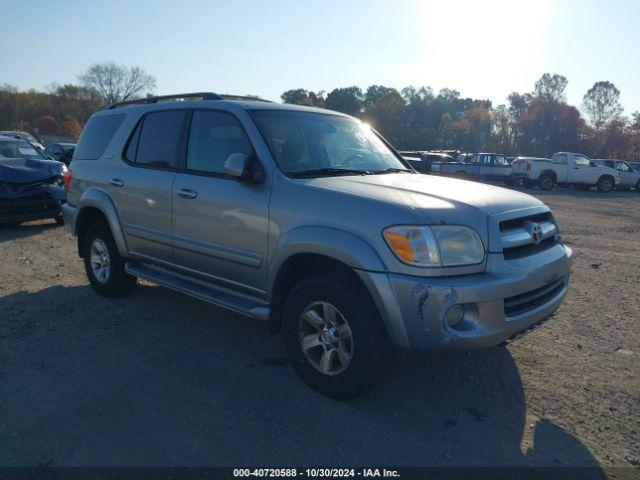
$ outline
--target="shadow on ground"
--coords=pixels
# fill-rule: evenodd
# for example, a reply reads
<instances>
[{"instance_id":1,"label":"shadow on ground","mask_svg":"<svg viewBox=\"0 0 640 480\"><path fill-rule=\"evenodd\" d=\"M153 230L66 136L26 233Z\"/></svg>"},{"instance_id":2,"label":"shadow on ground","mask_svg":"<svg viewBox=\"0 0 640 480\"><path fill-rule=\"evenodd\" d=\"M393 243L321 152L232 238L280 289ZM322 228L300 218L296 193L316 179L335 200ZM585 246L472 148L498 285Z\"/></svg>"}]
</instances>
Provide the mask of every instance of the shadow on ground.
<instances>
[{"instance_id":1,"label":"shadow on ground","mask_svg":"<svg viewBox=\"0 0 640 480\"><path fill-rule=\"evenodd\" d=\"M47 223L41 221L29 223L24 223L19 225L11 224L6 224L0 223L0 243L25 238L42 233L48 230L56 228L64 228L59 225L53 220L45 222Z\"/></svg>"},{"instance_id":2,"label":"shadow on ground","mask_svg":"<svg viewBox=\"0 0 640 480\"><path fill-rule=\"evenodd\" d=\"M0 298L0 423L0 465L107 466L358 465L597 466L597 462L579 440L544 418L534 425L534 449L525 452L520 449L525 427L525 400L519 373L507 348L452 354L399 353L390 377L370 394L343 404L321 396L300 382L286 360L280 337L271 337L263 323L239 317L160 287L140 285L130 297L114 300L100 298L88 287L52 287L33 293L21 292Z\"/></svg>"}]
</instances>

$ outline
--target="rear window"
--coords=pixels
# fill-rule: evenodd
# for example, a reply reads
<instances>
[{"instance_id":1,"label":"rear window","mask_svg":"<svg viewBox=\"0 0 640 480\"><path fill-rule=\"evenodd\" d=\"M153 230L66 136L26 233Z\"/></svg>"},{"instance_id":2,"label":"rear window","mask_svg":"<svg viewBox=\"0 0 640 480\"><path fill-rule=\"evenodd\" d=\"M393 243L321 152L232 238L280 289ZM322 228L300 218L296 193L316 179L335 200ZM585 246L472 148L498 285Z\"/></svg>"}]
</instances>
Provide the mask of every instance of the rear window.
<instances>
[{"instance_id":1,"label":"rear window","mask_svg":"<svg viewBox=\"0 0 640 480\"><path fill-rule=\"evenodd\" d=\"M91 118L84 128L74 153L74 159L87 160L94 160L100 158L119 127L125 118L125 114L116 114L118 115L101 116Z\"/></svg>"}]
</instances>

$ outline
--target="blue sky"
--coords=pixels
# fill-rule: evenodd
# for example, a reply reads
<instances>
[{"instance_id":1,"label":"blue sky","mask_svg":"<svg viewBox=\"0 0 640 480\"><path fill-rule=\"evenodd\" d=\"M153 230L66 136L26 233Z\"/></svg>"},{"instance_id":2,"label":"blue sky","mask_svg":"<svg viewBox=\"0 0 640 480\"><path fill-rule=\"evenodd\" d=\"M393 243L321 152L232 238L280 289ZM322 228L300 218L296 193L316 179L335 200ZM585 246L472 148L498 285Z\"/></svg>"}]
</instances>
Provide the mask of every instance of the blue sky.
<instances>
[{"instance_id":1,"label":"blue sky","mask_svg":"<svg viewBox=\"0 0 640 480\"><path fill-rule=\"evenodd\" d=\"M157 77L159 94L202 90L257 95L276 100L285 89L300 87L313 90L330 90L339 86L382 84L394 87L429 85L436 91L444 87L455 88L465 96L491 99L495 104L504 103L510 91L528 92L543 72L561 73L569 79L568 101L580 107L583 95L595 81L610 80L619 87L626 115L640 109L640 0L461 0L313 1L275 0L195 1L137 0L88 1L0 0L3 19L0 35L0 81L25 89L40 89L53 82L77 82L77 76L93 62L108 61L141 67Z\"/></svg>"}]
</instances>

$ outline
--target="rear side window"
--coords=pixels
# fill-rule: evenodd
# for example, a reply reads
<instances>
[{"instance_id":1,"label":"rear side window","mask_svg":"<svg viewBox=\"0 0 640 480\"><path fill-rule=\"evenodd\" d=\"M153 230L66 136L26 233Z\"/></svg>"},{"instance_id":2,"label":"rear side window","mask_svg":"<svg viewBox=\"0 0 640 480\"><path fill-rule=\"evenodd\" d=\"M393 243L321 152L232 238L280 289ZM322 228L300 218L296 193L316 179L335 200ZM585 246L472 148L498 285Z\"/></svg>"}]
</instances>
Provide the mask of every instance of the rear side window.
<instances>
[{"instance_id":1,"label":"rear side window","mask_svg":"<svg viewBox=\"0 0 640 480\"><path fill-rule=\"evenodd\" d=\"M179 147L185 116L185 110L173 110L171 111L153 112L146 115L141 123L139 123L129 142L125 155L128 161L141 165L165 168L174 168L177 164Z\"/></svg>"},{"instance_id":2,"label":"rear side window","mask_svg":"<svg viewBox=\"0 0 640 480\"><path fill-rule=\"evenodd\" d=\"M89 120L84 129L74 153L74 159L85 160L95 160L102 156L107 146L122 123L125 117L124 114L113 115L94 117Z\"/></svg>"}]
</instances>

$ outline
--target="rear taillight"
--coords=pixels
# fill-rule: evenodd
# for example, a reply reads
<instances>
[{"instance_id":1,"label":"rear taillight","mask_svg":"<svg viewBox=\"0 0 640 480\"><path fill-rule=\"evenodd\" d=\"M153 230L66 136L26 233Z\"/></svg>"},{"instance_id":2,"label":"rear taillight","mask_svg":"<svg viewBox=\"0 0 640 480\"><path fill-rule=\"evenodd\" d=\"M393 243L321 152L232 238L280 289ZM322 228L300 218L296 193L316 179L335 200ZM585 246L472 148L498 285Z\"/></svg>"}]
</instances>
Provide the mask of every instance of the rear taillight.
<instances>
[{"instance_id":1,"label":"rear taillight","mask_svg":"<svg viewBox=\"0 0 640 480\"><path fill-rule=\"evenodd\" d=\"M527 163L526 167L526 171L530 172L531 170L531 164L529 163Z\"/></svg>"},{"instance_id":2,"label":"rear taillight","mask_svg":"<svg viewBox=\"0 0 640 480\"><path fill-rule=\"evenodd\" d=\"M61 175L65 191L69 191L71 181L72 177L72 173L71 169L67 168L64 168L62 173Z\"/></svg>"}]
</instances>

